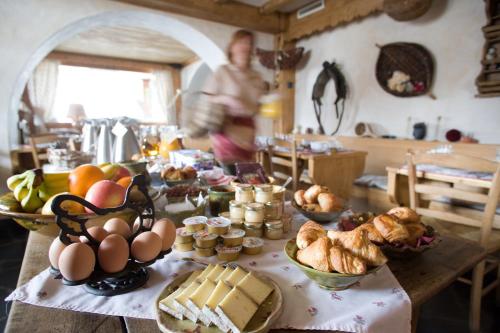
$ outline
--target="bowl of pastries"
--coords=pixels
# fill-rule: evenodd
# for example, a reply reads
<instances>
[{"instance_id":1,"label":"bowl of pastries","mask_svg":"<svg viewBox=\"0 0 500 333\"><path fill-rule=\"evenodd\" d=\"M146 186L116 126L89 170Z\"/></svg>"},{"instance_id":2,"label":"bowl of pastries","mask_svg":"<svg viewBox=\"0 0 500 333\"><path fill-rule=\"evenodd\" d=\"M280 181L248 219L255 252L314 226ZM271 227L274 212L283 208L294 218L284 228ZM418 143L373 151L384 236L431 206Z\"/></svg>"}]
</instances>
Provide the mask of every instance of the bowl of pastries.
<instances>
[{"instance_id":1,"label":"bowl of pastries","mask_svg":"<svg viewBox=\"0 0 500 333\"><path fill-rule=\"evenodd\" d=\"M395 207L386 213L375 216L371 216L360 220L356 218L357 215L350 219L341 221L339 228L345 231L352 230L365 230L370 240L379 246L384 253L388 257L396 259L401 258L411 258L421 253L438 245L442 238L435 232L431 226L427 226L422 223L418 214L413 210L407 207Z\"/></svg>"},{"instance_id":2,"label":"bowl of pastries","mask_svg":"<svg viewBox=\"0 0 500 333\"><path fill-rule=\"evenodd\" d=\"M339 217L345 209L345 201L341 198L330 192L330 191L326 186L314 185L305 190L299 190L294 193L294 199L291 204L303 215L316 222L329 222L333 221Z\"/></svg>"},{"instance_id":3,"label":"bowl of pastries","mask_svg":"<svg viewBox=\"0 0 500 333\"><path fill-rule=\"evenodd\" d=\"M197 171L193 167L189 166L182 168L177 168L170 166L161 171L160 175L162 179L167 186L171 187L179 185L188 185L193 184L197 177Z\"/></svg>"},{"instance_id":4,"label":"bowl of pastries","mask_svg":"<svg viewBox=\"0 0 500 333\"><path fill-rule=\"evenodd\" d=\"M286 255L291 262L301 269L304 274L314 281L322 288L330 290L344 290L361 280L365 276L379 270L388 260L379 247L371 242L366 231L361 229L356 229L349 231L326 230L319 224L313 221L308 221L300 228L296 238L288 241L284 250Z\"/></svg>"}]
</instances>

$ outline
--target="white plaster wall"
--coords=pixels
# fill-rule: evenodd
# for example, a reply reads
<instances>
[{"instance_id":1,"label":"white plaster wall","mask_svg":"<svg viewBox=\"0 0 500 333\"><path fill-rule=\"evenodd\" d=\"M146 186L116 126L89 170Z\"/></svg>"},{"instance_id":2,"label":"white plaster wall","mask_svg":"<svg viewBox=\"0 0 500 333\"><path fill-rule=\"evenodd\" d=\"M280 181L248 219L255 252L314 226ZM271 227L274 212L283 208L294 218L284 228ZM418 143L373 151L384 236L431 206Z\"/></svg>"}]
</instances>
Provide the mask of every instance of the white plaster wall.
<instances>
[{"instance_id":1,"label":"white plaster wall","mask_svg":"<svg viewBox=\"0 0 500 333\"><path fill-rule=\"evenodd\" d=\"M4 125L4 130L0 132L0 184L10 172L9 146L13 144L9 138L8 127L15 126L16 115L9 112L13 95L19 94L19 87L16 88L16 83L27 79L29 75L25 70L33 60L33 53L46 54L51 50L46 50L47 40L53 40L59 32L81 20L92 21L92 17L110 15L109 25L113 25L113 14L133 16L133 13L138 11L148 13L155 16L160 15L166 18L166 25L175 23L177 28L183 25L202 33L205 37L200 40L201 45L214 44L220 49L216 52L196 52L214 68L224 62L223 52L232 33L239 28L183 16L156 11L111 1L99 0L5 0L0 2L0 74L0 123ZM257 33L257 41L259 46L265 48L271 48L273 44L273 38L270 34ZM181 41L185 38L194 38L190 36L172 36ZM264 76L270 78L272 73L264 72ZM147 28L147 21L140 24Z\"/></svg>"},{"instance_id":2,"label":"white plaster wall","mask_svg":"<svg viewBox=\"0 0 500 333\"><path fill-rule=\"evenodd\" d=\"M296 98L295 125L317 129L311 98L312 88L323 61L336 61L341 65L349 83L350 95L346 104L345 119L339 134L354 135L353 127L358 122L368 122L377 124L382 133L405 137L409 135L407 123L408 117L412 117L412 123L423 121L430 125L428 139L435 140L435 127L437 116L442 116L438 139L444 139L444 133L451 128L456 128L464 132L471 132L483 143L500 143L500 98L483 99L474 97L477 91L474 82L481 69L480 64L484 39L481 28L485 23L485 6L483 1L475 0L435 0L432 8L426 15L412 22L398 22L383 14L365 19L301 41L298 44L311 52L311 56L304 68L297 71L296 78ZM429 49L435 58L436 69L433 91L438 100L433 100L428 97L400 98L385 93L375 80L375 65L379 52L375 44L383 44L400 41L420 43ZM333 109L334 89L330 82L327 87L324 111L327 132L331 132L336 123Z\"/></svg>"}]
</instances>

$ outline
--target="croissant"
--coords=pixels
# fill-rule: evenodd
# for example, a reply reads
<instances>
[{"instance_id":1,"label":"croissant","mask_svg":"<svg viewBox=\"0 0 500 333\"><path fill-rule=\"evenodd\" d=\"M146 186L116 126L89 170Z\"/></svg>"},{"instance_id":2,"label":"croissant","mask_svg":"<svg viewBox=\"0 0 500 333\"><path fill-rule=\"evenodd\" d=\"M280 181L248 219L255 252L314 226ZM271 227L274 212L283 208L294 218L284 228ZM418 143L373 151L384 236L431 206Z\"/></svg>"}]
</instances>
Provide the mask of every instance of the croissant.
<instances>
[{"instance_id":1,"label":"croissant","mask_svg":"<svg viewBox=\"0 0 500 333\"><path fill-rule=\"evenodd\" d=\"M372 243L369 239L366 231L357 229L346 232L331 230L329 230L327 236L334 241L338 241L345 249L347 249L355 255L364 260L369 266L378 266L387 262L387 259L382 252L379 247Z\"/></svg>"},{"instance_id":2,"label":"croissant","mask_svg":"<svg viewBox=\"0 0 500 333\"><path fill-rule=\"evenodd\" d=\"M307 203L303 205L302 208L303 209L306 211L311 212L321 212L321 208L319 204L307 204Z\"/></svg>"},{"instance_id":3,"label":"croissant","mask_svg":"<svg viewBox=\"0 0 500 333\"><path fill-rule=\"evenodd\" d=\"M302 225L298 232L296 239L296 243L299 249L304 249L319 238L326 236L326 232L322 226L312 221L309 221Z\"/></svg>"},{"instance_id":4,"label":"croissant","mask_svg":"<svg viewBox=\"0 0 500 333\"><path fill-rule=\"evenodd\" d=\"M306 190L304 194L304 197L307 203L311 204L317 202L318 195L321 193L328 193L329 189L326 187L318 185L313 185Z\"/></svg>"},{"instance_id":5,"label":"croissant","mask_svg":"<svg viewBox=\"0 0 500 333\"><path fill-rule=\"evenodd\" d=\"M330 254L329 259L331 268L336 271L340 273L347 274L362 274L366 273L366 265L362 260L351 253L350 251L346 250L334 243L330 250Z\"/></svg>"},{"instance_id":6,"label":"croissant","mask_svg":"<svg viewBox=\"0 0 500 333\"><path fill-rule=\"evenodd\" d=\"M321 237L314 241L310 245L303 249L297 251L297 259L298 261L315 269L322 271L327 272L331 271L330 264L329 256L330 252L329 251L332 245L330 240L326 237Z\"/></svg>"},{"instance_id":7,"label":"croissant","mask_svg":"<svg viewBox=\"0 0 500 333\"><path fill-rule=\"evenodd\" d=\"M384 243L385 240L378 230L375 227L373 223L364 223L357 227L357 229L366 231L369 239L370 241L378 243Z\"/></svg>"},{"instance_id":8,"label":"croissant","mask_svg":"<svg viewBox=\"0 0 500 333\"><path fill-rule=\"evenodd\" d=\"M407 239L409 235L407 230L404 225L400 224L398 218L393 215L383 214L375 217L373 222L375 227L386 240L391 243L403 242Z\"/></svg>"},{"instance_id":9,"label":"croissant","mask_svg":"<svg viewBox=\"0 0 500 333\"><path fill-rule=\"evenodd\" d=\"M400 222L404 224L409 223L418 223L420 222L420 218L419 216L414 210L407 207L395 207L388 211L387 214L395 216L399 219Z\"/></svg>"},{"instance_id":10,"label":"croissant","mask_svg":"<svg viewBox=\"0 0 500 333\"><path fill-rule=\"evenodd\" d=\"M342 210L343 206L344 206L343 199L342 199L331 193L321 193L316 197L322 212L331 212L338 211Z\"/></svg>"},{"instance_id":11,"label":"croissant","mask_svg":"<svg viewBox=\"0 0 500 333\"><path fill-rule=\"evenodd\" d=\"M294 193L294 199L298 206L302 206L307 203L306 202L304 196L305 191L303 190L299 190Z\"/></svg>"},{"instance_id":12,"label":"croissant","mask_svg":"<svg viewBox=\"0 0 500 333\"><path fill-rule=\"evenodd\" d=\"M421 223L410 223L405 225L406 228L408 232L409 236L406 240L406 244L407 244L414 247L416 246L419 238L423 236L426 231L426 227Z\"/></svg>"}]
</instances>

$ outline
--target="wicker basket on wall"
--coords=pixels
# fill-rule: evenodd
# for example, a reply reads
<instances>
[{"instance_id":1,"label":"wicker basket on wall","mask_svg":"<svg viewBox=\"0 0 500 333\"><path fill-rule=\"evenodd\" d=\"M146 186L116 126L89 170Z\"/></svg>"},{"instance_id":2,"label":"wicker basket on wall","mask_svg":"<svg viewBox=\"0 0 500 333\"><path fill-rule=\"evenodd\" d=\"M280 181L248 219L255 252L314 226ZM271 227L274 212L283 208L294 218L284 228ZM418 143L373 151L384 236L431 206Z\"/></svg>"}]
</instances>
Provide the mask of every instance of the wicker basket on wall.
<instances>
[{"instance_id":1,"label":"wicker basket on wall","mask_svg":"<svg viewBox=\"0 0 500 333\"><path fill-rule=\"evenodd\" d=\"M398 42L384 45L383 46L377 45L380 49L380 53L376 65L376 78L381 87L388 93L400 97L411 97L424 95L428 95L435 100L435 96L430 92L432 86L434 71L434 62L431 54L426 48L421 45L413 43ZM399 71L409 75L413 83L419 82L423 84L423 88L417 91L407 91L399 92L388 87L388 81L393 75L394 71Z\"/></svg>"}]
</instances>

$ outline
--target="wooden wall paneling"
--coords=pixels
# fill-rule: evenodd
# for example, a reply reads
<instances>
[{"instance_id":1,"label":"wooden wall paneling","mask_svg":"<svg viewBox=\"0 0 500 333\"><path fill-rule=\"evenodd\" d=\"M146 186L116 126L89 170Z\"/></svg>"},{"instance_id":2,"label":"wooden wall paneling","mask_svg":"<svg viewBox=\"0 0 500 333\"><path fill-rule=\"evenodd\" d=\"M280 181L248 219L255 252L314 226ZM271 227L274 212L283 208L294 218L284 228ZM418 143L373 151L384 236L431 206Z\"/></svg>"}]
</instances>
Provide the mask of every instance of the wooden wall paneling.
<instances>
[{"instance_id":1,"label":"wooden wall paneling","mask_svg":"<svg viewBox=\"0 0 500 333\"><path fill-rule=\"evenodd\" d=\"M282 8L284 6L288 4L293 2L293 0L269 0L264 3L264 4L260 6L260 13L265 14L270 14L275 12Z\"/></svg>"},{"instance_id":2,"label":"wooden wall paneling","mask_svg":"<svg viewBox=\"0 0 500 333\"><path fill-rule=\"evenodd\" d=\"M174 94L174 97L177 93L177 89L181 89L181 70L176 68L172 71ZM180 126L180 121L182 105L182 98L178 97L175 103L176 113L176 124Z\"/></svg>"},{"instance_id":3,"label":"wooden wall paneling","mask_svg":"<svg viewBox=\"0 0 500 333\"><path fill-rule=\"evenodd\" d=\"M284 31L283 21L280 14L261 15L259 8L249 5L233 1L221 3L211 0L115 0L115 1L127 3L134 5L170 12L225 24L242 27L247 29L271 33L278 33Z\"/></svg>"},{"instance_id":4,"label":"wooden wall paneling","mask_svg":"<svg viewBox=\"0 0 500 333\"><path fill-rule=\"evenodd\" d=\"M296 12L289 14L289 25L287 30L285 39L288 41L295 40L306 37L315 33L329 29L375 13L381 12L383 7L383 0L325 0L325 8L302 19L297 18Z\"/></svg>"},{"instance_id":5,"label":"wooden wall paneling","mask_svg":"<svg viewBox=\"0 0 500 333\"><path fill-rule=\"evenodd\" d=\"M288 133L292 132L294 125L295 103L295 69L291 69L289 70L281 70L276 76L278 86L277 89L282 97L282 113L279 119L274 121L274 133ZM296 47L294 42L284 43L280 48L280 36L276 36L275 49L288 49Z\"/></svg>"}]
</instances>

